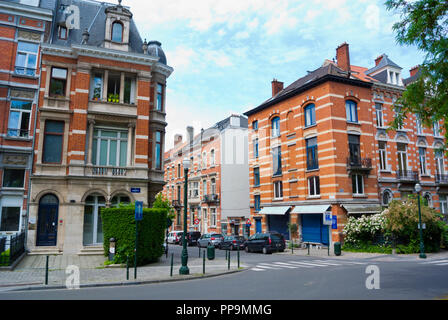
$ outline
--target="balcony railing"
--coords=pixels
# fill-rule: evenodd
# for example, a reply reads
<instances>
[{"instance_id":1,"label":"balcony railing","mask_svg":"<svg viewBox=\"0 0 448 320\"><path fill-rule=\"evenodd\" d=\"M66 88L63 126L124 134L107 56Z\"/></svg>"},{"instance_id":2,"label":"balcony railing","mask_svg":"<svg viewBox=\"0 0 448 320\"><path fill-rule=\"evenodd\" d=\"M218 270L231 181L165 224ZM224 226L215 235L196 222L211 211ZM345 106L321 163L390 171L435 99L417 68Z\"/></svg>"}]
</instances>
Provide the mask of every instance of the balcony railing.
<instances>
[{"instance_id":1,"label":"balcony railing","mask_svg":"<svg viewBox=\"0 0 448 320\"><path fill-rule=\"evenodd\" d=\"M181 206L181 202L178 200L172 200L172 206L176 208L182 207Z\"/></svg>"},{"instance_id":2,"label":"balcony railing","mask_svg":"<svg viewBox=\"0 0 448 320\"><path fill-rule=\"evenodd\" d=\"M29 131L27 130L29 129L22 129L8 128L8 129L7 133L8 137L13 137L28 138Z\"/></svg>"},{"instance_id":3,"label":"balcony railing","mask_svg":"<svg viewBox=\"0 0 448 320\"><path fill-rule=\"evenodd\" d=\"M21 67L19 66L15 66L15 74L18 75L23 75L30 76L34 77L36 73L36 69L30 68Z\"/></svg>"},{"instance_id":4,"label":"balcony railing","mask_svg":"<svg viewBox=\"0 0 448 320\"><path fill-rule=\"evenodd\" d=\"M347 160L347 165L348 169L355 170L368 170L372 169L372 159L370 158L364 158L352 157L348 157Z\"/></svg>"},{"instance_id":5,"label":"balcony railing","mask_svg":"<svg viewBox=\"0 0 448 320\"><path fill-rule=\"evenodd\" d=\"M114 176L126 176L127 170L126 168L112 167L100 167L94 166L96 167L92 167L92 175L105 176L111 175Z\"/></svg>"},{"instance_id":6,"label":"balcony railing","mask_svg":"<svg viewBox=\"0 0 448 320\"><path fill-rule=\"evenodd\" d=\"M208 194L210 195L205 195L203 198L203 202L208 202L206 203L214 202L218 202L219 200L219 195L217 194Z\"/></svg>"},{"instance_id":7,"label":"balcony railing","mask_svg":"<svg viewBox=\"0 0 448 320\"><path fill-rule=\"evenodd\" d=\"M419 174L418 171L412 171L406 170L408 171L403 171L399 170L398 172L397 170L397 179L401 181L416 182L418 182L419 178Z\"/></svg>"},{"instance_id":8,"label":"balcony railing","mask_svg":"<svg viewBox=\"0 0 448 320\"><path fill-rule=\"evenodd\" d=\"M441 185L448 185L448 174L442 174L436 173L435 177L436 183L436 184Z\"/></svg>"}]
</instances>

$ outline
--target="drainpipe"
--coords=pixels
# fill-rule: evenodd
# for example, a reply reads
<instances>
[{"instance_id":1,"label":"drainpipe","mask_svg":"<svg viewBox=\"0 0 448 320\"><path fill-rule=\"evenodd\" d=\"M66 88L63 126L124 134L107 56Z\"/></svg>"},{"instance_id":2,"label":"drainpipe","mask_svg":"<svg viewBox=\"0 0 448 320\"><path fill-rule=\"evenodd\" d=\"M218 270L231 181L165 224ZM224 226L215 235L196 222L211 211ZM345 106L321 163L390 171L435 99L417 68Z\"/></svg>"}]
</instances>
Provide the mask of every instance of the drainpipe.
<instances>
[{"instance_id":1,"label":"drainpipe","mask_svg":"<svg viewBox=\"0 0 448 320\"><path fill-rule=\"evenodd\" d=\"M39 60L40 66L40 71L38 83L37 96L36 107L34 119L33 139L32 143L31 158L31 164L29 172L28 185L27 203L26 216L24 220L25 226L25 236L24 240L25 248L25 253L27 250L28 227L29 215L31 188L31 178L33 170L34 164L35 153L34 151L35 147L36 135L36 128L39 109L39 102L40 90L42 75L42 48L40 48Z\"/></svg>"}]
</instances>

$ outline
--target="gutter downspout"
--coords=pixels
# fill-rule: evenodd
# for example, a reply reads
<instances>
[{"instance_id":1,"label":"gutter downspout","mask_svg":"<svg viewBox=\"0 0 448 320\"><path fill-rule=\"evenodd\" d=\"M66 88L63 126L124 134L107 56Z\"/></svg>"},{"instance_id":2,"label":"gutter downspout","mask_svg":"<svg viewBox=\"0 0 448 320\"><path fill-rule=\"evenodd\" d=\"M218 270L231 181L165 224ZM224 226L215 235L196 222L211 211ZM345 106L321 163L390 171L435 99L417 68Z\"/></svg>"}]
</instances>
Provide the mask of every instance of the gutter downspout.
<instances>
[{"instance_id":1,"label":"gutter downspout","mask_svg":"<svg viewBox=\"0 0 448 320\"><path fill-rule=\"evenodd\" d=\"M39 107L40 90L42 75L42 49L40 46L39 64L40 62L40 73L38 83L37 96L37 100L35 104L36 106L34 120L33 139L32 143L31 158L31 164L29 172L28 184L27 205L25 221L25 252L29 249L27 248L28 232L28 227L29 215L31 188L31 177L33 172L34 164L35 153L34 148L35 150L36 133L36 129Z\"/></svg>"}]
</instances>

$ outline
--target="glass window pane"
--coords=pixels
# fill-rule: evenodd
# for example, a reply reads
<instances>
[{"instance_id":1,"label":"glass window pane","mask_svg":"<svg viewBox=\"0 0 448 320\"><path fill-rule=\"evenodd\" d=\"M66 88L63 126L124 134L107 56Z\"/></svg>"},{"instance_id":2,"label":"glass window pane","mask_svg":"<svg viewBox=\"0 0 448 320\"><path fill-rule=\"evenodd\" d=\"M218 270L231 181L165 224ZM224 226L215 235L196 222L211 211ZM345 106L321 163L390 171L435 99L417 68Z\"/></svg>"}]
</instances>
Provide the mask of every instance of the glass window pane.
<instances>
[{"instance_id":1,"label":"glass window pane","mask_svg":"<svg viewBox=\"0 0 448 320\"><path fill-rule=\"evenodd\" d=\"M12 111L11 110L9 118L8 129L19 129L19 124L20 112ZM8 133L8 135L14 135L15 137L18 133L16 132L18 131L12 130L11 134Z\"/></svg>"},{"instance_id":2,"label":"glass window pane","mask_svg":"<svg viewBox=\"0 0 448 320\"><path fill-rule=\"evenodd\" d=\"M18 53L16 59L16 63L15 65L19 67L26 67L26 54Z\"/></svg>"},{"instance_id":3,"label":"glass window pane","mask_svg":"<svg viewBox=\"0 0 448 320\"><path fill-rule=\"evenodd\" d=\"M20 129L23 131L20 133L27 133L28 131L29 125L30 113L28 112L23 112L22 115L21 124Z\"/></svg>"},{"instance_id":4,"label":"glass window pane","mask_svg":"<svg viewBox=\"0 0 448 320\"><path fill-rule=\"evenodd\" d=\"M1 212L0 231L19 231L20 215L20 207L3 207Z\"/></svg>"},{"instance_id":5,"label":"glass window pane","mask_svg":"<svg viewBox=\"0 0 448 320\"><path fill-rule=\"evenodd\" d=\"M95 74L93 82L93 88L92 99L95 100L99 100L102 98L103 84L102 74Z\"/></svg>"},{"instance_id":6,"label":"glass window pane","mask_svg":"<svg viewBox=\"0 0 448 320\"><path fill-rule=\"evenodd\" d=\"M116 166L117 158L117 141L115 140L110 140L109 160L109 165L114 166Z\"/></svg>"},{"instance_id":7,"label":"glass window pane","mask_svg":"<svg viewBox=\"0 0 448 320\"><path fill-rule=\"evenodd\" d=\"M37 56L33 54L29 54L28 57L28 61L27 68L35 69L34 68L36 67L37 57Z\"/></svg>"},{"instance_id":8,"label":"glass window pane","mask_svg":"<svg viewBox=\"0 0 448 320\"><path fill-rule=\"evenodd\" d=\"M115 22L112 26L112 41L118 42L122 42L123 31L123 27L121 23Z\"/></svg>"},{"instance_id":9,"label":"glass window pane","mask_svg":"<svg viewBox=\"0 0 448 320\"><path fill-rule=\"evenodd\" d=\"M131 101L131 93L132 83L132 79L128 77L125 78L124 91L124 103L125 103L129 104Z\"/></svg>"},{"instance_id":10,"label":"glass window pane","mask_svg":"<svg viewBox=\"0 0 448 320\"><path fill-rule=\"evenodd\" d=\"M29 102L17 100L11 100L11 109L18 109L27 110L31 110L32 102Z\"/></svg>"},{"instance_id":11,"label":"glass window pane","mask_svg":"<svg viewBox=\"0 0 448 320\"><path fill-rule=\"evenodd\" d=\"M120 166L126 166L127 164L127 141L121 141L120 144Z\"/></svg>"},{"instance_id":12,"label":"glass window pane","mask_svg":"<svg viewBox=\"0 0 448 320\"><path fill-rule=\"evenodd\" d=\"M52 133L63 133L64 129L64 122L54 121L46 121L45 126L45 132L47 133L51 132Z\"/></svg>"},{"instance_id":13,"label":"glass window pane","mask_svg":"<svg viewBox=\"0 0 448 320\"><path fill-rule=\"evenodd\" d=\"M101 208L98 208L98 215L97 232L97 236L96 243L98 244L103 243L103 238L102 221L100 212Z\"/></svg>"},{"instance_id":14,"label":"glass window pane","mask_svg":"<svg viewBox=\"0 0 448 320\"><path fill-rule=\"evenodd\" d=\"M100 143L100 159L99 164L102 165L107 165L108 146L108 141L106 140L101 140Z\"/></svg>"},{"instance_id":15,"label":"glass window pane","mask_svg":"<svg viewBox=\"0 0 448 320\"><path fill-rule=\"evenodd\" d=\"M67 77L67 69L56 68L52 68L52 77L54 78L61 79L65 80Z\"/></svg>"},{"instance_id":16,"label":"glass window pane","mask_svg":"<svg viewBox=\"0 0 448 320\"><path fill-rule=\"evenodd\" d=\"M118 132L114 131L110 131L102 130L101 132L101 136L104 137L110 137L117 138L118 136Z\"/></svg>"},{"instance_id":17,"label":"glass window pane","mask_svg":"<svg viewBox=\"0 0 448 320\"><path fill-rule=\"evenodd\" d=\"M24 186L24 182L25 170L23 169L4 169L3 180L3 187L18 188L23 188Z\"/></svg>"},{"instance_id":18,"label":"glass window pane","mask_svg":"<svg viewBox=\"0 0 448 320\"><path fill-rule=\"evenodd\" d=\"M62 140L63 136L57 135L46 134L44 140L44 145L43 162L46 163L60 163L62 158Z\"/></svg>"},{"instance_id":19,"label":"glass window pane","mask_svg":"<svg viewBox=\"0 0 448 320\"><path fill-rule=\"evenodd\" d=\"M93 211L94 207L90 205L86 205L85 207L84 214L83 237L83 245L89 245L93 243L93 225L94 227L93 220Z\"/></svg>"},{"instance_id":20,"label":"glass window pane","mask_svg":"<svg viewBox=\"0 0 448 320\"><path fill-rule=\"evenodd\" d=\"M34 43L26 42L19 41L18 44L18 51L24 51L28 52L37 53L39 45Z\"/></svg>"},{"instance_id":21,"label":"glass window pane","mask_svg":"<svg viewBox=\"0 0 448 320\"><path fill-rule=\"evenodd\" d=\"M42 204L58 204L58 198L55 196L51 194L48 194L41 198L41 199L39 203Z\"/></svg>"}]
</instances>

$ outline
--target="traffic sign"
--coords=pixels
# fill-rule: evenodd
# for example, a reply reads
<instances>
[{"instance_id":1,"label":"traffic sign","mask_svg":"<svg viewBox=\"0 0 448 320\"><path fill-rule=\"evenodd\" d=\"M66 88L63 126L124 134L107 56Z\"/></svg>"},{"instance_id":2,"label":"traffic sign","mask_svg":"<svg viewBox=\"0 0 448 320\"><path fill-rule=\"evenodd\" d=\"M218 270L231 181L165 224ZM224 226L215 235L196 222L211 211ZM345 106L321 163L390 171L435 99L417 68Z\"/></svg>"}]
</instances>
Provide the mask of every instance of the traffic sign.
<instances>
[{"instance_id":1,"label":"traffic sign","mask_svg":"<svg viewBox=\"0 0 448 320\"><path fill-rule=\"evenodd\" d=\"M251 226L251 222L250 219L247 219L246 221L246 225L249 226Z\"/></svg>"},{"instance_id":2,"label":"traffic sign","mask_svg":"<svg viewBox=\"0 0 448 320\"><path fill-rule=\"evenodd\" d=\"M135 204L135 220L137 221L141 221L143 218L143 201L136 201Z\"/></svg>"},{"instance_id":3,"label":"traffic sign","mask_svg":"<svg viewBox=\"0 0 448 320\"><path fill-rule=\"evenodd\" d=\"M338 216L334 215L332 217L332 229L336 229L338 228L337 225L337 217Z\"/></svg>"},{"instance_id":4,"label":"traffic sign","mask_svg":"<svg viewBox=\"0 0 448 320\"><path fill-rule=\"evenodd\" d=\"M199 219L194 219L194 224L197 225L199 224Z\"/></svg>"},{"instance_id":5,"label":"traffic sign","mask_svg":"<svg viewBox=\"0 0 448 320\"><path fill-rule=\"evenodd\" d=\"M324 225L332 225L333 220L332 219L332 215L331 211L328 211L324 213L324 217L323 222Z\"/></svg>"}]
</instances>

